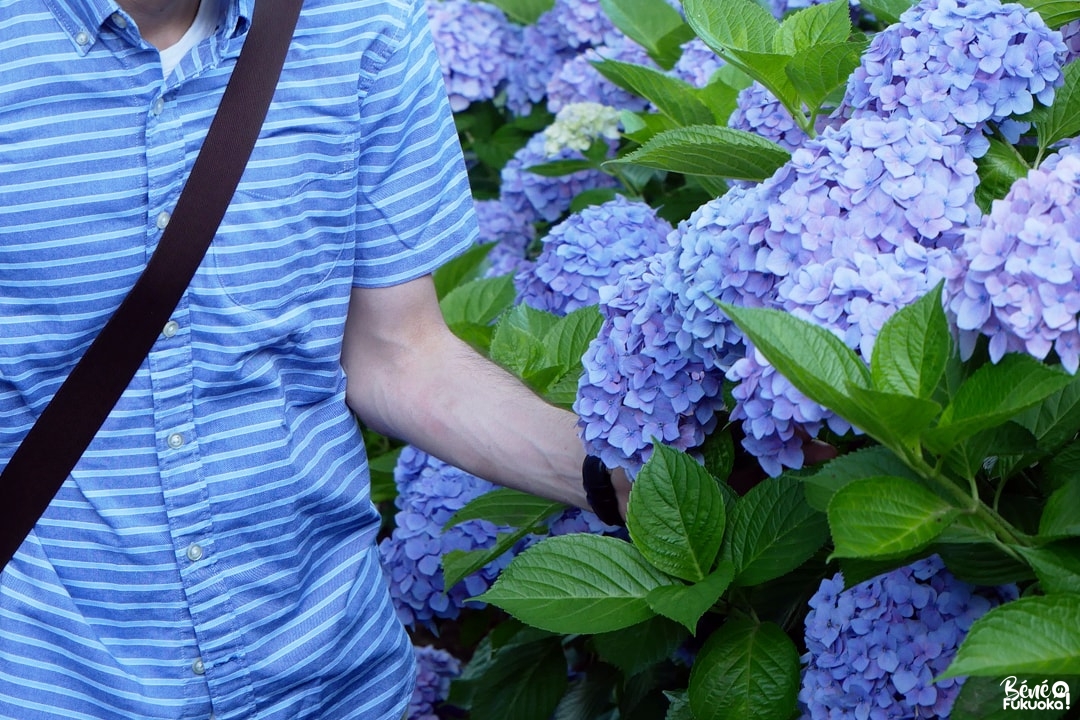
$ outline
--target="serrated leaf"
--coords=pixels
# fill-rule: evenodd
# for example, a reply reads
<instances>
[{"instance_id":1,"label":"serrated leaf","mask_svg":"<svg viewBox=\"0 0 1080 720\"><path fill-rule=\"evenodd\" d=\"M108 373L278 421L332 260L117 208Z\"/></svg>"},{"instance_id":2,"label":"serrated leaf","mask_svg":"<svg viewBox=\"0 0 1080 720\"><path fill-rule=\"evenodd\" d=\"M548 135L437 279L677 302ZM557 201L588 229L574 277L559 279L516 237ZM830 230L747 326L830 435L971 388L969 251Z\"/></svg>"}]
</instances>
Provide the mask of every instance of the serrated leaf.
<instances>
[{"instance_id":1,"label":"serrated leaf","mask_svg":"<svg viewBox=\"0 0 1080 720\"><path fill-rule=\"evenodd\" d=\"M1003 199L1017 180L1027 176L1030 169L1027 164L1012 145L995 138L990 138L987 153L976 160L979 180L974 199L985 214L991 210L993 201Z\"/></svg>"},{"instance_id":2,"label":"serrated leaf","mask_svg":"<svg viewBox=\"0 0 1080 720\"><path fill-rule=\"evenodd\" d=\"M1045 452L1053 452L1075 437L1080 428L1080 375L1076 375L1063 389L1049 396L1040 404L1017 416L1016 421L1030 430L1037 442L1038 449Z\"/></svg>"},{"instance_id":3,"label":"serrated leaf","mask_svg":"<svg viewBox=\"0 0 1080 720\"><path fill-rule=\"evenodd\" d=\"M753 487L737 502L732 517L732 524L727 536L725 556L730 557L736 569L735 584L743 586L756 585L781 576L798 567L815 553L827 540L828 528L825 515L815 510L806 503L800 479L790 475L783 475L777 478L765 480Z\"/></svg>"},{"instance_id":4,"label":"serrated leaf","mask_svg":"<svg viewBox=\"0 0 1080 720\"><path fill-rule=\"evenodd\" d=\"M1055 90L1054 102L1048 107L1038 107L1027 115L1037 129L1039 149L1043 152L1062 140L1070 138L1080 133L1080 65L1070 63L1065 66L1063 84ZM1070 1L1069 5L1076 7L1076 3Z\"/></svg>"},{"instance_id":5,"label":"serrated leaf","mask_svg":"<svg viewBox=\"0 0 1080 720\"><path fill-rule=\"evenodd\" d=\"M1036 440L1033 434L1021 425L1011 421L980 432L955 446L946 457L947 466L963 478L975 477L980 470L987 468L988 459L997 458L999 464L1003 456L1022 453L1035 447Z\"/></svg>"},{"instance_id":6,"label":"serrated leaf","mask_svg":"<svg viewBox=\"0 0 1080 720\"><path fill-rule=\"evenodd\" d=\"M751 620L731 618L707 640L692 667L688 689L691 708L696 720L724 720L731 717L746 720L787 720L795 711L799 679L799 655L794 643L780 627L772 623L757 623Z\"/></svg>"},{"instance_id":7,"label":"serrated leaf","mask_svg":"<svg viewBox=\"0 0 1080 720\"><path fill-rule=\"evenodd\" d=\"M789 14L783 19L773 39L773 52L790 55L822 45L846 42L852 30L848 0L832 0L829 2L804 8Z\"/></svg>"},{"instance_id":8,"label":"serrated leaf","mask_svg":"<svg viewBox=\"0 0 1080 720\"><path fill-rule=\"evenodd\" d=\"M852 386L848 388L849 395L862 409L864 416L873 418L874 423L863 428L878 439L889 444L914 442L941 412L941 406L932 400Z\"/></svg>"},{"instance_id":9,"label":"serrated leaf","mask_svg":"<svg viewBox=\"0 0 1080 720\"><path fill-rule=\"evenodd\" d=\"M554 4L554 0L492 0L492 4L499 8L512 20L521 25L530 25L535 23L543 13L551 9Z\"/></svg>"},{"instance_id":10,"label":"serrated leaf","mask_svg":"<svg viewBox=\"0 0 1080 720\"><path fill-rule=\"evenodd\" d=\"M507 308L513 304L516 293L512 275L474 280L453 289L439 302L446 324L453 330L459 325L485 325L491 322Z\"/></svg>"},{"instance_id":11,"label":"serrated leaf","mask_svg":"<svg viewBox=\"0 0 1080 720\"><path fill-rule=\"evenodd\" d=\"M495 242L475 245L460 255L441 266L432 274L437 297L441 299L453 289L464 283L478 278L488 255Z\"/></svg>"},{"instance_id":12,"label":"serrated leaf","mask_svg":"<svg viewBox=\"0 0 1080 720\"><path fill-rule=\"evenodd\" d=\"M1066 445L1054 454L1042 464L1044 476L1050 488L1056 491L1080 476L1080 439Z\"/></svg>"},{"instance_id":13,"label":"serrated leaf","mask_svg":"<svg viewBox=\"0 0 1080 720\"><path fill-rule=\"evenodd\" d=\"M567 688L567 663L561 645L561 638L550 637L527 643L511 643L495 652L493 661L475 682L469 717L473 720L504 720L509 717L525 720L548 720Z\"/></svg>"},{"instance_id":14,"label":"serrated leaf","mask_svg":"<svg viewBox=\"0 0 1080 720\"><path fill-rule=\"evenodd\" d=\"M914 0L863 0L861 3L862 8L874 15L877 19L886 24L892 24L897 22L902 14L906 11L914 4Z\"/></svg>"},{"instance_id":15,"label":"serrated leaf","mask_svg":"<svg viewBox=\"0 0 1080 720\"><path fill-rule=\"evenodd\" d=\"M658 587L649 592L646 599L653 611L660 615L680 623L692 634L696 634L697 625L704 613L716 604L731 583L734 576L734 567L729 561L721 561L715 571L701 581L690 585L666 585Z\"/></svg>"},{"instance_id":16,"label":"serrated leaf","mask_svg":"<svg viewBox=\"0 0 1080 720\"><path fill-rule=\"evenodd\" d=\"M715 479L690 456L656 442L652 455L639 472L631 490L627 513L627 527L632 539L645 558L656 568L670 575L693 582L701 581L710 573L724 536L726 517L722 495Z\"/></svg>"},{"instance_id":17,"label":"serrated leaf","mask_svg":"<svg viewBox=\"0 0 1080 720\"><path fill-rule=\"evenodd\" d=\"M939 454L943 454L963 440L981 431L1002 423L1023 411L1036 405L1068 384L1072 378L1062 370L1046 365L1029 355L1009 352L996 364L988 363L980 367L960 386L951 402L944 410L937 427L927 431L924 438L926 445Z\"/></svg>"},{"instance_id":18,"label":"serrated leaf","mask_svg":"<svg viewBox=\"0 0 1080 720\"><path fill-rule=\"evenodd\" d=\"M1039 13L1046 24L1051 28L1059 28L1067 23L1080 18L1080 6L1073 0L1022 0L1021 4Z\"/></svg>"},{"instance_id":19,"label":"serrated leaf","mask_svg":"<svg viewBox=\"0 0 1080 720\"><path fill-rule=\"evenodd\" d=\"M1053 538L1073 536L1080 536L1080 476L1075 476L1051 494L1044 508L1039 527L1039 535L1044 538Z\"/></svg>"},{"instance_id":20,"label":"serrated leaf","mask_svg":"<svg viewBox=\"0 0 1080 720\"><path fill-rule=\"evenodd\" d=\"M444 554L441 559L444 578L444 588L449 589L453 587L464 579L502 556L532 531L531 527L523 527L509 533L497 533L495 541L490 547L467 551L459 550L452 550Z\"/></svg>"},{"instance_id":21,"label":"serrated leaf","mask_svg":"<svg viewBox=\"0 0 1080 720\"><path fill-rule=\"evenodd\" d=\"M664 694L669 700L669 706L665 716L664 720L695 720L690 708L688 692L684 690L676 692L670 691L665 691Z\"/></svg>"},{"instance_id":22,"label":"serrated leaf","mask_svg":"<svg viewBox=\"0 0 1080 720\"><path fill-rule=\"evenodd\" d=\"M608 717L607 713L613 708L611 700L619 681L618 673L614 669L602 665L590 667L585 673L578 673L576 678L571 681L565 694L560 701L550 720L595 720Z\"/></svg>"},{"instance_id":23,"label":"serrated leaf","mask_svg":"<svg viewBox=\"0 0 1080 720\"><path fill-rule=\"evenodd\" d=\"M690 84L649 67L607 59L591 63L603 76L617 85L652 102L659 111L681 126L689 126L713 123L713 115L707 106L698 99L695 88Z\"/></svg>"},{"instance_id":24,"label":"serrated leaf","mask_svg":"<svg viewBox=\"0 0 1080 720\"><path fill-rule=\"evenodd\" d=\"M713 125L704 125L666 131L655 136L637 150L607 164L638 164L657 169L685 174L757 181L767 179L790 158L790 154L778 145L751 133Z\"/></svg>"},{"instance_id":25,"label":"serrated leaf","mask_svg":"<svg viewBox=\"0 0 1080 720\"><path fill-rule=\"evenodd\" d=\"M704 87L697 90L696 97L712 111L714 121L719 125L726 125L732 113L737 107L737 100L740 90L720 81L714 81L709 83Z\"/></svg>"},{"instance_id":26,"label":"serrated leaf","mask_svg":"<svg viewBox=\"0 0 1080 720\"><path fill-rule=\"evenodd\" d=\"M693 30L709 47L722 56L729 50L741 50L763 53L770 52L773 46L773 39L780 26L779 22L762 6L751 0L726 0L722 2L711 2L707 0L688 0L682 4L687 20Z\"/></svg>"},{"instance_id":27,"label":"serrated leaf","mask_svg":"<svg viewBox=\"0 0 1080 720\"><path fill-rule=\"evenodd\" d=\"M1080 594L1058 594L1046 596L1029 596L995 607L974 622L955 659L939 679L963 676L1000 676L1023 674L1080 675Z\"/></svg>"},{"instance_id":28,"label":"serrated leaf","mask_svg":"<svg viewBox=\"0 0 1080 720\"><path fill-rule=\"evenodd\" d=\"M580 308L559 319L547 332L542 339L545 347L545 363L560 368L564 373L581 367L581 359L592 340L596 338L603 323L603 317L596 305Z\"/></svg>"},{"instance_id":29,"label":"serrated leaf","mask_svg":"<svg viewBox=\"0 0 1080 720\"><path fill-rule=\"evenodd\" d=\"M828 518L835 548L833 557L892 557L914 552L924 547L936 537L959 515L960 511L922 486L904 478L882 476L858 480L845 486L834 495L828 506Z\"/></svg>"},{"instance_id":30,"label":"serrated leaf","mask_svg":"<svg viewBox=\"0 0 1080 720\"><path fill-rule=\"evenodd\" d=\"M936 552L952 574L959 579L974 585L992 586L1025 581L1033 579L1034 575L1030 567L1006 552L997 544L989 542L945 542L946 536L950 534L957 524L953 525L935 540L927 549Z\"/></svg>"},{"instance_id":31,"label":"serrated leaf","mask_svg":"<svg viewBox=\"0 0 1080 720\"><path fill-rule=\"evenodd\" d=\"M607 16L615 26L631 39L641 45L662 68L670 70L679 58L681 52L680 45L693 37L693 32L675 9L662 0L601 0L601 6ZM682 38L681 43L676 40Z\"/></svg>"},{"instance_id":32,"label":"serrated leaf","mask_svg":"<svg viewBox=\"0 0 1080 720\"><path fill-rule=\"evenodd\" d=\"M785 70L790 81L805 105L812 110L818 110L839 89L845 87L850 74L858 67L863 53L868 45L864 42L843 42L831 44L821 45L796 53L787 64Z\"/></svg>"},{"instance_id":33,"label":"serrated leaf","mask_svg":"<svg viewBox=\"0 0 1080 720\"><path fill-rule=\"evenodd\" d=\"M1042 591L1046 594L1065 593L1073 593L1080 597L1080 541L1073 539L1047 544L1037 548L1014 546L1013 549L1025 558L1030 564L1039 580Z\"/></svg>"},{"instance_id":34,"label":"serrated leaf","mask_svg":"<svg viewBox=\"0 0 1080 720\"><path fill-rule=\"evenodd\" d=\"M546 177L560 177L583 171L593 170L597 168L597 164L589 160L569 159L564 160L558 160L530 166L523 170L538 175Z\"/></svg>"},{"instance_id":35,"label":"serrated leaf","mask_svg":"<svg viewBox=\"0 0 1080 720\"><path fill-rule=\"evenodd\" d=\"M832 410L865 430L864 413L847 391L848 386L871 389L870 370L860 358L837 337L826 329L779 310L740 307L720 302L720 306L774 367L807 397Z\"/></svg>"},{"instance_id":36,"label":"serrated leaf","mask_svg":"<svg viewBox=\"0 0 1080 720\"><path fill-rule=\"evenodd\" d=\"M526 623L554 633L595 633L611 631L637 624L655 615L644 598L653 589L672 581L653 568L631 544L609 537L584 534L570 534L546 539L528 549L514 559L488 591L473 599L496 605Z\"/></svg>"},{"instance_id":37,"label":"serrated leaf","mask_svg":"<svg viewBox=\"0 0 1080 720\"><path fill-rule=\"evenodd\" d=\"M726 60L763 85L777 98L795 118L802 110L798 94L787 73L787 68L793 56L787 54L738 50L729 52L725 57Z\"/></svg>"},{"instance_id":38,"label":"serrated leaf","mask_svg":"<svg viewBox=\"0 0 1080 720\"><path fill-rule=\"evenodd\" d=\"M373 503L379 503L393 501L397 496L397 488L394 476L394 471L402 448L399 447L369 459L370 483L370 496Z\"/></svg>"},{"instance_id":39,"label":"serrated leaf","mask_svg":"<svg viewBox=\"0 0 1080 720\"><path fill-rule=\"evenodd\" d=\"M602 659L623 671L626 677L632 677L673 654L690 634L681 625L665 617L657 615L639 624L620 630L594 635L592 639L593 645Z\"/></svg>"},{"instance_id":40,"label":"serrated leaf","mask_svg":"<svg viewBox=\"0 0 1080 720\"><path fill-rule=\"evenodd\" d=\"M523 377L543 367L546 350L543 337L559 322L559 317L551 313L535 309L526 304L522 303L515 306L503 315L496 327L491 343L489 354L491 360L505 368L519 377Z\"/></svg>"},{"instance_id":41,"label":"serrated leaf","mask_svg":"<svg viewBox=\"0 0 1080 720\"><path fill-rule=\"evenodd\" d=\"M620 114L620 122L623 126L623 136L639 144L644 144L659 133L679 128L678 124L666 116L656 113L632 113L623 109Z\"/></svg>"},{"instance_id":42,"label":"serrated leaf","mask_svg":"<svg viewBox=\"0 0 1080 720\"><path fill-rule=\"evenodd\" d=\"M917 301L898 310L883 325L875 341L871 362L871 374L874 386L878 390L903 394L919 398L931 398L944 373L952 347L951 336L941 301L942 286L940 282L936 287Z\"/></svg>"},{"instance_id":43,"label":"serrated leaf","mask_svg":"<svg viewBox=\"0 0 1080 720\"><path fill-rule=\"evenodd\" d=\"M552 501L530 494L507 488L497 488L475 498L453 514L442 527L444 531L455 525L471 520L479 519L486 520L496 525L518 528L527 527L531 528L556 513L566 509L564 504Z\"/></svg>"},{"instance_id":44,"label":"serrated leaf","mask_svg":"<svg viewBox=\"0 0 1080 720\"><path fill-rule=\"evenodd\" d=\"M733 437L730 428L725 427L716 430L708 436L700 449L706 470L714 477L725 483L734 468L736 452ZM725 497L725 507L729 506Z\"/></svg>"},{"instance_id":45,"label":"serrated leaf","mask_svg":"<svg viewBox=\"0 0 1080 720\"><path fill-rule=\"evenodd\" d=\"M825 464L818 472L810 476L802 478L806 500L810 506L821 512L826 512L829 502L837 491L856 480L877 476L895 476L917 481L919 477L891 451L882 446L875 445L870 447L843 454Z\"/></svg>"}]
</instances>

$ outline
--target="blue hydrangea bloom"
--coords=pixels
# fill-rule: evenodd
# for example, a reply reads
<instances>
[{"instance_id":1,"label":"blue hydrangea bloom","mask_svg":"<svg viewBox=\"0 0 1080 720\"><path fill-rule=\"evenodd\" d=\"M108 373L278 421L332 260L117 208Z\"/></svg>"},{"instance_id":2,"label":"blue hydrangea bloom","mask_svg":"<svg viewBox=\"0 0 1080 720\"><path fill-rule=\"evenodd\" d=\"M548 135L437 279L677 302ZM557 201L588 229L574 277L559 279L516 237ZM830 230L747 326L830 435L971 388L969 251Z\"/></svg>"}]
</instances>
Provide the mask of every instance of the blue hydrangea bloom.
<instances>
[{"instance_id":1,"label":"blue hydrangea bloom","mask_svg":"<svg viewBox=\"0 0 1080 720\"><path fill-rule=\"evenodd\" d=\"M575 57L563 63L546 85L548 110L554 113L573 103L593 102L620 109L635 112L645 111L649 105L648 101L621 88L608 80L591 64L605 59L655 68L655 64L641 46L625 37L621 37L610 44L586 49Z\"/></svg>"},{"instance_id":2,"label":"blue hydrangea bloom","mask_svg":"<svg viewBox=\"0 0 1080 720\"><path fill-rule=\"evenodd\" d=\"M978 587L955 579L936 555L930 557L845 590L841 574L824 580L810 602L811 609L805 620L807 650L803 660L805 668L799 698L809 720L849 718L856 720L887 720L891 718L947 718L963 681L954 679L932 682L950 664L973 622L992 608L1017 597L1016 586Z\"/></svg>"},{"instance_id":3,"label":"blue hydrangea bloom","mask_svg":"<svg viewBox=\"0 0 1080 720\"><path fill-rule=\"evenodd\" d=\"M739 92L737 98L737 107L728 120L728 126L760 135L791 151L799 147L809 138L796 123L788 111L765 86L756 81Z\"/></svg>"},{"instance_id":4,"label":"blue hydrangea bloom","mask_svg":"<svg viewBox=\"0 0 1080 720\"><path fill-rule=\"evenodd\" d=\"M1080 20L1076 20L1065 25L1060 28L1063 41L1066 47L1066 55L1063 62L1066 65L1080 57Z\"/></svg>"},{"instance_id":5,"label":"blue hydrangea bloom","mask_svg":"<svg viewBox=\"0 0 1080 720\"><path fill-rule=\"evenodd\" d=\"M507 66L506 101L511 114L521 116L529 115L534 106L541 105L546 95L548 82L556 74L563 63L577 56L579 51L569 45L562 35L561 31L549 10L541 16L537 22L522 29L521 52Z\"/></svg>"},{"instance_id":6,"label":"blue hydrangea bloom","mask_svg":"<svg viewBox=\"0 0 1080 720\"><path fill-rule=\"evenodd\" d=\"M535 226L524 216L513 211L499 200L481 200L474 203L479 226L479 239L480 244L495 243L488 255L489 268L486 275L493 276L516 273L528 267L528 250L536 236Z\"/></svg>"},{"instance_id":7,"label":"blue hydrangea bloom","mask_svg":"<svg viewBox=\"0 0 1080 720\"><path fill-rule=\"evenodd\" d=\"M576 48L592 46L609 45L619 40L623 35L614 25L603 10L600 0L555 0L550 12L552 21L562 30L563 37L570 46Z\"/></svg>"},{"instance_id":8,"label":"blue hydrangea bloom","mask_svg":"<svg viewBox=\"0 0 1080 720\"><path fill-rule=\"evenodd\" d=\"M1007 352L1026 352L1042 360L1054 349L1065 369L1074 374L1080 364L1080 330L1076 321L1080 306L1080 140L1075 140L1022 179L1016 181L1004 199L996 201L982 224L971 229L960 252L967 270L959 276L952 290L950 305L962 334L962 349L969 354L979 332L989 337L990 358L996 362Z\"/></svg>"},{"instance_id":9,"label":"blue hydrangea bloom","mask_svg":"<svg viewBox=\"0 0 1080 720\"><path fill-rule=\"evenodd\" d=\"M617 196L613 200L584 209L555 226L544 238L541 253L531 269L516 276L515 281L521 301L537 309L562 315L599 302L599 289L618 280L620 266L654 254L666 247L666 238L673 228L646 204Z\"/></svg>"},{"instance_id":10,"label":"blue hydrangea bloom","mask_svg":"<svg viewBox=\"0 0 1080 720\"><path fill-rule=\"evenodd\" d=\"M699 38L695 37L681 46L682 53L671 71L673 76L699 88L705 86L716 71L725 64L723 60Z\"/></svg>"},{"instance_id":11,"label":"blue hydrangea bloom","mask_svg":"<svg viewBox=\"0 0 1080 720\"><path fill-rule=\"evenodd\" d=\"M465 110L471 102L493 99L505 79L513 58L520 56L520 30L509 22L501 9L488 3L477 0L427 0L426 8L451 107L456 112Z\"/></svg>"},{"instance_id":12,"label":"blue hydrangea bloom","mask_svg":"<svg viewBox=\"0 0 1080 720\"><path fill-rule=\"evenodd\" d=\"M584 367L574 408L579 417L579 430L589 452L600 457L609 467L623 466L635 473L652 456L653 437L670 446L685 450L698 447L715 427L724 402L721 391L722 375L718 370L707 370L701 361L691 359L679 349L675 339L680 330L680 320L674 312L674 297L661 284L668 263L664 253L622 267L617 283L600 288L600 308L604 321L596 339L592 341L582 360Z\"/></svg>"},{"instance_id":13,"label":"blue hydrangea bloom","mask_svg":"<svg viewBox=\"0 0 1080 720\"><path fill-rule=\"evenodd\" d=\"M539 220L554 222L566 213L575 197L585 190L617 186L618 182L613 177L599 170L582 170L556 177L543 176L529 171L529 167L567 159L580 160L584 157L579 151L567 148L551 155L545 150L546 139L543 133L538 133L508 161L501 172L500 200L512 211L533 222Z\"/></svg>"},{"instance_id":14,"label":"blue hydrangea bloom","mask_svg":"<svg viewBox=\"0 0 1080 720\"><path fill-rule=\"evenodd\" d=\"M768 8L776 19L783 19L786 14L815 5L823 4L829 0L769 0L767 4Z\"/></svg>"},{"instance_id":15,"label":"blue hydrangea bloom","mask_svg":"<svg viewBox=\"0 0 1080 720\"><path fill-rule=\"evenodd\" d=\"M1055 90L1063 81L1062 66L1066 51L1060 32L1049 30L1038 14L1014 3L1002 4L996 0L923 0L902 15L900 21L875 36L849 81L846 100L855 110L890 117L919 117L943 124L947 132L965 134L973 154L980 157L988 146L981 130L986 122L999 122L1032 109L1036 100L1047 106L1053 101Z\"/></svg>"},{"instance_id":16,"label":"blue hydrangea bloom","mask_svg":"<svg viewBox=\"0 0 1080 720\"><path fill-rule=\"evenodd\" d=\"M436 710L449 696L451 682L461 674L461 662L445 650L429 646L413 646L417 670L415 683L408 707L407 720L441 720Z\"/></svg>"}]
</instances>

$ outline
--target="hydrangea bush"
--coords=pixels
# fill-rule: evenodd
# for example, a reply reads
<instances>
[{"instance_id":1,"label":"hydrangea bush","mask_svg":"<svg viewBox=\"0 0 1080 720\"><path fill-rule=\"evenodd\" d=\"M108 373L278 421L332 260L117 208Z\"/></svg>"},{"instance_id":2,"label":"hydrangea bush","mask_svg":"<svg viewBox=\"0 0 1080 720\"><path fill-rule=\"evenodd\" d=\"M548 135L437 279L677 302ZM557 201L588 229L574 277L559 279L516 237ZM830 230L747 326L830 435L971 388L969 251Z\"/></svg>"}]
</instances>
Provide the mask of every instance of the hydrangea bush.
<instances>
[{"instance_id":1,"label":"hydrangea bush","mask_svg":"<svg viewBox=\"0 0 1080 720\"><path fill-rule=\"evenodd\" d=\"M625 531L601 525L594 515L507 493L408 447L400 451L382 553L395 603L421 649L435 636L468 663L452 683L446 657L421 672L411 717L615 720L646 717L668 720L989 717L1022 694L1013 687L1041 688L1045 717L1062 717L1070 699L1052 693L1080 674L1080 553L1075 508L1080 499L1080 335L1080 220L1080 7L1051 0L950 0L834 2L522 0L429 0L429 14L471 171L483 246L435 275L445 317L456 332L551 402L576 412L585 449L634 477Z\"/></svg>"}]
</instances>

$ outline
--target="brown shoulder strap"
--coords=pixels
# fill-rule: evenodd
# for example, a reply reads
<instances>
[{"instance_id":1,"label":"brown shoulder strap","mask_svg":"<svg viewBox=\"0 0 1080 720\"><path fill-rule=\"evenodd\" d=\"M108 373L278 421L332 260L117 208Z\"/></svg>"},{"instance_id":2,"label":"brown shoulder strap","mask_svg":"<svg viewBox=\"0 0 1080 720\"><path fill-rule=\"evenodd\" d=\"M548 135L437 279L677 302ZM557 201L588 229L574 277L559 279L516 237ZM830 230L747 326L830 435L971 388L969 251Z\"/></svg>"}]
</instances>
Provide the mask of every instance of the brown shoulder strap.
<instances>
[{"instance_id":1,"label":"brown shoulder strap","mask_svg":"<svg viewBox=\"0 0 1080 720\"><path fill-rule=\"evenodd\" d=\"M0 475L0 570L10 560L86 449L142 363L193 277L222 219L246 165L276 87L303 0L257 0L246 40L191 174L177 202L172 217L143 273L43 412Z\"/></svg>"}]
</instances>

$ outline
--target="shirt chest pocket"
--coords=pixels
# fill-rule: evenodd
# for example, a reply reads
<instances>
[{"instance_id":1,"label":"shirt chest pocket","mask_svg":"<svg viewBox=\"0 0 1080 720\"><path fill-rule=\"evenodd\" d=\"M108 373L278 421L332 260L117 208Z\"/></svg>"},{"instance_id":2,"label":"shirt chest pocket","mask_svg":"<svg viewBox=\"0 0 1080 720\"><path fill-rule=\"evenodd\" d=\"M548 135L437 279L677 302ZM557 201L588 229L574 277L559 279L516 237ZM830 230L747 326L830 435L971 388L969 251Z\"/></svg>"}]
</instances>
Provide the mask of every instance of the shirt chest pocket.
<instances>
[{"instance_id":1,"label":"shirt chest pocket","mask_svg":"<svg viewBox=\"0 0 1080 720\"><path fill-rule=\"evenodd\" d=\"M348 136L291 130L260 137L209 253L207 266L214 279L214 287L233 303L250 309L267 310L289 307L316 294L333 279L351 280L352 248L356 198L356 163L353 139Z\"/></svg>"}]
</instances>

